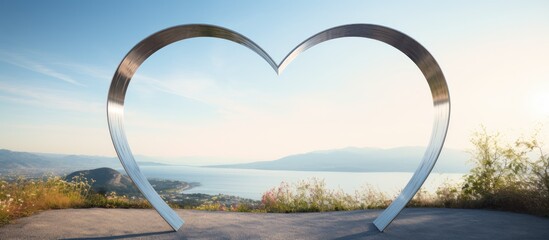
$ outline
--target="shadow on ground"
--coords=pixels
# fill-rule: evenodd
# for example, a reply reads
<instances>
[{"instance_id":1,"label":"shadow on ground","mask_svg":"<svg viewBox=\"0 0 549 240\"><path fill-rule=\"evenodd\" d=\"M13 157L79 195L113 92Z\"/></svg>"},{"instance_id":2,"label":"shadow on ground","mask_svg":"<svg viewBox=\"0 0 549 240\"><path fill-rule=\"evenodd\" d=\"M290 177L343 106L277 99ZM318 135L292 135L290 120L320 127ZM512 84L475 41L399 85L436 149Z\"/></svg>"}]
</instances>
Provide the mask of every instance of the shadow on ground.
<instances>
[{"instance_id":1,"label":"shadow on ground","mask_svg":"<svg viewBox=\"0 0 549 240\"><path fill-rule=\"evenodd\" d=\"M173 231L154 210L146 209L71 209L46 211L36 215L18 220L14 223L0 228L0 239L177 239L438 239L546 239L549 234L549 218L505 212L481 210L415 208L417 209L405 209L383 233L378 232L372 223L382 210L373 210L338 212L283 214L216 212L185 210L177 210L178 214L185 219L185 225L177 232Z\"/></svg>"}]
</instances>

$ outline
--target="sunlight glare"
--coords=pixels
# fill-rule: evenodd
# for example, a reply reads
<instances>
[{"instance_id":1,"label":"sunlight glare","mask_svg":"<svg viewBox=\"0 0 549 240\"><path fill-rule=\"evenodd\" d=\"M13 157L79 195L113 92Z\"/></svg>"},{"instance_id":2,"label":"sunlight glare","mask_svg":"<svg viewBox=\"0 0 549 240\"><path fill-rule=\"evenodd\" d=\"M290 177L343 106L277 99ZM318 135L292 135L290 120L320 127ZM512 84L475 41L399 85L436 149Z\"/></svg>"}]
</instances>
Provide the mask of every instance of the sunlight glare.
<instances>
[{"instance_id":1,"label":"sunlight glare","mask_svg":"<svg viewBox=\"0 0 549 240\"><path fill-rule=\"evenodd\" d=\"M549 94L547 93L539 93L535 95L533 95L531 103L531 108L536 115L539 115L543 117L548 117L549 115Z\"/></svg>"}]
</instances>

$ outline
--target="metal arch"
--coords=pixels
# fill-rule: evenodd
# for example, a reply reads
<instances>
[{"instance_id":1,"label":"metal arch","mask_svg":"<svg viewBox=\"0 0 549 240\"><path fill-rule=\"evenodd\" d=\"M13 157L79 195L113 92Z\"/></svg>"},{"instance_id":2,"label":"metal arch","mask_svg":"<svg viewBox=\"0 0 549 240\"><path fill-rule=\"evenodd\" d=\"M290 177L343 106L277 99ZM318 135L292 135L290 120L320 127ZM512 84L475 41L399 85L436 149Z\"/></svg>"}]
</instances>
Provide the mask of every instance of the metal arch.
<instances>
[{"instance_id":1,"label":"metal arch","mask_svg":"<svg viewBox=\"0 0 549 240\"><path fill-rule=\"evenodd\" d=\"M368 24L356 24L339 26L321 32L311 37L300 44L294 49L277 65L267 53L251 40L234 31L213 25L194 24L171 27L156 33L146 38L136 45L122 60L113 77L109 91L107 105L107 117L112 140L118 156L127 173L147 199L172 228L176 231L183 225L184 221L164 202L141 172L134 158L126 138L123 122L124 118L124 101L127 88L131 79L141 64L156 51L174 42L197 37L209 37L225 39L245 46L261 56L277 73L281 73L291 61L304 51L322 42L338 38L351 37L360 37L374 39L388 44L398 49L406 55L419 67L426 79L431 91L435 112L433 129L430 141L421 163L408 183L401 193L381 215L373 223L381 232L388 226L417 192L428 176L434 166L443 146L448 127L450 114L450 100L448 88L441 69L430 53L414 39L400 32L383 26Z\"/></svg>"},{"instance_id":2,"label":"metal arch","mask_svg":"<svg viewBox=\"0 0 549 240\"><path fill-rule=\"evenodd\" d=\"M125 95L131 79L139 67L147 58L160 49L174 42L190 38L201 37L209 37L225 39L231 41L244 45L260 55L272 66L276 72L277 66L267 53L256 44L242 35L230 30L216 26L206 25L183 25L169 28L156 33L146 38L133 47L120 63L113 77L108 94L107 109L107 115L110 133L115 149L124 169L144 196L171 227L176 231L182 226L184 222L177 214L157 193L140 170L134 158L126 138L123 121L124 119L124 103Z\"/></svg>"},{"instance_id":3,"label":"metal arch","mask_svg":"<svg viewBox=\"0 0 549 240\"><path fill-rule=\"evenodd\" d=\"M323 42L334 39L348 37L360 37L374 39L388 44L399 50L410 58L420 69L427 81L432 95L433 103L435 110L434 123L430 141L425 153L419 166L414 173L412 177L400 194L374 221L374 225L382 232L396 217L417 192L427 178L435 164L442 149L448 128L450 115L450 99L448 87L444 76L440 67L432 55L420 44L410 37L393 29L377 25L367 24L352 24L332 28L321 32L311 37L300 44L289 53L279 66L280 72L294 59L301 53L314 46Z\"/></svg>"}]
</instances>

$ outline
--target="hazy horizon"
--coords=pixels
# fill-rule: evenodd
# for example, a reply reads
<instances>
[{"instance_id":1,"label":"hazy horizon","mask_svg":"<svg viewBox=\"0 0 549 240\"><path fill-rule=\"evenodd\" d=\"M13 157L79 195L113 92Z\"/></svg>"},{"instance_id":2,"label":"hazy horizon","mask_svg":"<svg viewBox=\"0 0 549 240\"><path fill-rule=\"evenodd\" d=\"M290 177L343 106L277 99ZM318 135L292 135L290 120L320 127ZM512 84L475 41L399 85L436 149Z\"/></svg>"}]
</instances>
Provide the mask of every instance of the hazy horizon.
<instances>
[{"instance_id":1,"label":"hazy horizon","mask_svg":"<svg viewBox=\"0 0 549 240\"><path fill-rule=\"evenodd\" d=\"M136 154L135 157L138 160L147 162L148 161L175 165L180 164L196 166L202 166L222 164L232 164L258 162L267 162L294 155L322 152L329 152L350 149L370 149L389 150L405 148L426 148L426 146L401 146L388 148L368 147L362 147L351 146L347 147L334 149L320 149L311 151L290 153L273 159L245 159L204 156L177 156L167 157L146 155ZM74 153L41 152L33 151L23 151L11 149L0 148L0 150L6 150L14 152L26 152L36 154L68 155L97 157L114 158L118 158L116 154L112 155L94 155ZM446 150L450 150L467 152L469 150L465 149L445 148Z\"/></svg>"}]
</instances>

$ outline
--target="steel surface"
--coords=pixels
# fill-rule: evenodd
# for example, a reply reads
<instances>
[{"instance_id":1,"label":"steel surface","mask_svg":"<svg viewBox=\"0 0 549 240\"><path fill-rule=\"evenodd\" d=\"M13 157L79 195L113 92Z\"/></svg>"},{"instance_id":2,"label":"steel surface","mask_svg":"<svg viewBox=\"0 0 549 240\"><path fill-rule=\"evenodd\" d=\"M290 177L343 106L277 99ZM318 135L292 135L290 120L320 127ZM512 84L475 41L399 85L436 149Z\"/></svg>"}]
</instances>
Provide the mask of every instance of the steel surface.
<instances>
[{"instance_id":1,"label":"steel surface","mask_svg":"<svg viewBox=\"0 0 549 240\"><path fill-rule=\"evenodd\" d=\"M113 77L108 94L107 109L107 116L111 137L118 156L126 172L146 198L171 227L176 231L185 223L161 198L141 172L134 158L127 141L124 129L124 99L129 84L133 76L139 67L147 58L160 49L172 43L186 39L198 37L210 37L228 40L245 46L259 55L279 74L300 54L310 48L325 41L339 38L352 37L359 37L377 40L393 46L409 57L419 68L427 80L432 96L435 112L433 128L429 145L419 166L408 183L398 197L378 217L373 223L381 232L391 223L419 189L426 179L434 166L443 146L449 122L450 112L450 99L447 84L439 66L433 57L425 48L412 38L400 32L383 26L368 24L357 24L345 25L325 30L311 37L300 44L295 48L277 65L267 53L251 40L234 31L213 25L194 24L177 26L160 31L146 38L133 47L120 63Z\"/></svg>"}]
</instances>

